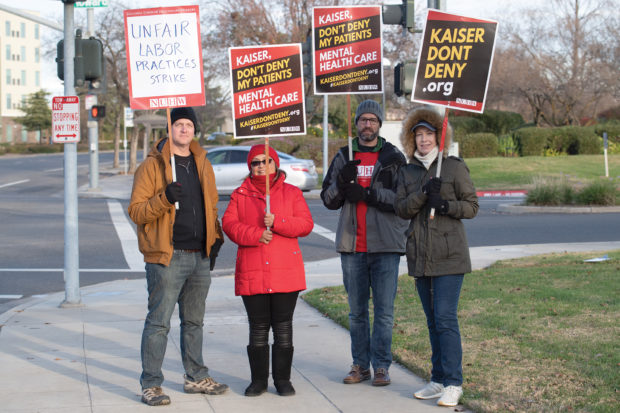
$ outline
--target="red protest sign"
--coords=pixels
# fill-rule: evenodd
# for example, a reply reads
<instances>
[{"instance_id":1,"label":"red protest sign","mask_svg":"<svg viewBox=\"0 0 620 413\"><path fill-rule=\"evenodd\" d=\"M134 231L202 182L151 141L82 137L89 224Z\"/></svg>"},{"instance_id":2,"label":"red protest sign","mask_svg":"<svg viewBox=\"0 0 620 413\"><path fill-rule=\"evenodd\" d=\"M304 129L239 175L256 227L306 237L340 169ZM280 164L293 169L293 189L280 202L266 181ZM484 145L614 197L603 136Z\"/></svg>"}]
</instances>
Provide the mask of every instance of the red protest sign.
<instances>
[{"instance_id":1,"label":"red protest sign","mask_svg":"<svg viewBox=\"0 0 620 413\"><path fill-rule=\"evenodd\" d=\"M412 101L448 107L474 112L483 113L494 50L497 22L467 17L429 10L423 36L423 43L419 54L412 96Z\"/></svg>"},{"instance_id":2,"label":"red protest sign","mask_svg":"<svg viewBox=\"0 0 620 413\"><path fill-rule=\"evenodd\" d=\"M383 93L382 54L381 25L381 6L347 6L345 7L314 7L313 12L313 44L314 94Z\"/></svg>"},{"instance_id":3,"label":"red protest sign","mask_svg":"<svg viewBox=\"0 0 620 413\"><path fill-rule=\"evenodd\" d=\"M131 109L153 109L188 106L204 106L205 102L199 11L198 6L181 6L144 9L124 10L126 49L130 99Z\"/></svg>"},{"instance_id":4,"label":"red protest sign","mask_svg":"<svg viewBox=\"0 0 620 413\"><path fill-rule=\"evenodd\" d=\"M233 93L233 116L236 138L305 134L305 124L304 89L302 73L301 44L276 45L237 47L229 48L231 75L231 82Z\"/></svg>"}]
</instances>

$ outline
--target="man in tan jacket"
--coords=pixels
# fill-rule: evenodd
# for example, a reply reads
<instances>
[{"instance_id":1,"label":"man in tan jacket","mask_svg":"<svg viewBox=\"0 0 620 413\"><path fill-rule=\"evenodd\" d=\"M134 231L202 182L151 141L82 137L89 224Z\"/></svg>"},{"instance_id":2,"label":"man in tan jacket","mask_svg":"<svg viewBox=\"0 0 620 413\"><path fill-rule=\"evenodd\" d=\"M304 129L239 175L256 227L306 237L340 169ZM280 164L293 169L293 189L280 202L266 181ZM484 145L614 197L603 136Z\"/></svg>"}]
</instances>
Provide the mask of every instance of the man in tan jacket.
<instances>
[{"instance_id":1,"label":"man in tan jacket","mask_svg":"<svg viewBox=\"0 0 620 413\"><path fill-rule=\"evenodd\" d=\"M203 361L202 352L205 303L211 280L210 272L223 239L217 216L217 206L218 198L212 166L206 157L206 152L194 139L197 124L195 112L189 106L171 110L171 128L170 139L164 138L157 142L135 173L131 199L128 210L130 218L137 224L139 247L145 259L148 294L148 312L145 322L141 345L142 371L140 379L142 390L142 402L152 406L170 404L170 399L161 389L164 378L161 369L166 348L171 316L178 301L181 326L181 351L185 374L184 392L191 393L223 394L229 386L217 382L209 376L208 370Z\"/></svg>"}]
</instances>

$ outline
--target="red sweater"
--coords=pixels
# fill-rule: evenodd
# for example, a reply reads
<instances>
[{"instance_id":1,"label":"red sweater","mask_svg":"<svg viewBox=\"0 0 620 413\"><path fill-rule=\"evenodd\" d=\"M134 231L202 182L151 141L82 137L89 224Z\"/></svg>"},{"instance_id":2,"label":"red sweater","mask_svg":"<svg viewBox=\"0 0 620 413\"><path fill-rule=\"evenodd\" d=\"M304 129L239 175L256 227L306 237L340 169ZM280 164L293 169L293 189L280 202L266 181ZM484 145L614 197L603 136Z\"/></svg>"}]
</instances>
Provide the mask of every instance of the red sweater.
<instances>
[{"instance_id":1,"label":"red sweater","mask_svg":"<svg viewBox=\"0 0 620 413\"><path fill-rule=\"evenodd\" d=\"M223 231L238 247L235 275L235 295L250 295L298 291L306 289L303 259L297 238L307 236L313 229L313 219L300 189L284 182L285 177L283 175L273 186L270 191L270 204L271 212L275 217L272 229L274 239L266 245L258 241L266 228L263 222L266 208L266 196L254 186L248 178L234 191L222 220Z\"/></svg>"}]
</instances>

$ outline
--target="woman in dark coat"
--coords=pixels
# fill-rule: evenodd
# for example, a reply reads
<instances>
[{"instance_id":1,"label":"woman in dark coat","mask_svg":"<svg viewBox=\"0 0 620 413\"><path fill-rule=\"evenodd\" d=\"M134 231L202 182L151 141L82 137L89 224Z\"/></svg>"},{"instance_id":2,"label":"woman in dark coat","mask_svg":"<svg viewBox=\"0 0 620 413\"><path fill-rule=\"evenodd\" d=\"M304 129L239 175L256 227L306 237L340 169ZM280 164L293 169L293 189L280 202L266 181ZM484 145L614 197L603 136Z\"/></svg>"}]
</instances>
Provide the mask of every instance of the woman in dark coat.
<instances>
[{"instance_id":1,"label":"woman in dark coat","mask_svg":"<svg viewBox=\"0 0 620 413\"><path fill-rule=\"evenodd\" d=\"M273 330L274 342L272 348L272 373L277 393L283 396L294 395L295 391L290 381L290 375L293 355L292 332L292 318L299 292L306 288L303 259L297 238L308 235L312 230L314 224L308 207L300 189L284 182L286 174L279 169L279 159L276 151L270 148L270 157L266 159L264 145L254 145L248 154L248 166L250 173L241 186L234 191L222 220L222 226L225 233L238 247L235 275L235 294L242 296L249 322L249 343L247 350L251 371L251 383L245 391L245 396L258 396L266 391L269 372L269 329ZM266 213L266 173L270 180L270 213Z\"/></svg>"},{"instance_id":2,"label":"woman in dark coat","mask_svg":"<svg viewBox=\"0 0 620 413\"><path fill-rule=\"evenodd\" d=\"M426 317L432 351L432 367L430 383L414 393L414 397L422 399L439 398L438 404L442 406L456 406L462 394L462 348L457 316L458 302L464 275L472 270L465 230L461 220L475 217L478 210L478 199L466 165L462 159L448 156L445 150L442 162L440 178L436 178L439 153L438 149L443 127L443 116L429 108L421 108L410 113L404 122L401 138L405 154L411 161L400 170L395 207L397 215L410 221L406 250L409 275L415 277L416 286ZM449 148L451 140L451 129L448 125L444 147ZM430 219L430 210L435 209L434 219Z\"/></svg>"}]
</instances>

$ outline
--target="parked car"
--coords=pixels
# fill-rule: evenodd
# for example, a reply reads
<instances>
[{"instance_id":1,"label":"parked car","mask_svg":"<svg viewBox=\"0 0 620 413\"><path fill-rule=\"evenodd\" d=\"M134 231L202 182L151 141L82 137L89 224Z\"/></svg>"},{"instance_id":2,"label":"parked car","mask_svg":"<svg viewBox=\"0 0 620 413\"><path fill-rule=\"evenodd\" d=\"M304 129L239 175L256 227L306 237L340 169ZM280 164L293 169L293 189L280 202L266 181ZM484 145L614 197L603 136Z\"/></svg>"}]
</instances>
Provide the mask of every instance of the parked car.
<instances>
[{"instance_id":1,"label":"parked car","mask_svg":"<svg viewBox=\"0 0 620 413\"><path fill-rule=\"evenodd\" d=\"M224 132L213 132L205 139L208 141L214 141L218 139L224 139L230 136L232 136L232 134L228 134Z\"/></svg>"},{"instance_id":2,"label":"parked car","mask_svg":"<svg viewBox=\"0 0 620 413\"><path fill-rule=\"evenodd\" d=\"M218 192L220 194L231 194L233 190L240 186L244 179L248 176L247 157L250 150L251 146L222 146L208 149L207 157L212 164L214 170ZM318 175L313 161L308 159L300 159L290 155L277 151L280 161L280 168L286 172L287 177L285 182L297 186L303 191L308 191L317 187L318 181Z\"/></svg>"}]
</instances>

